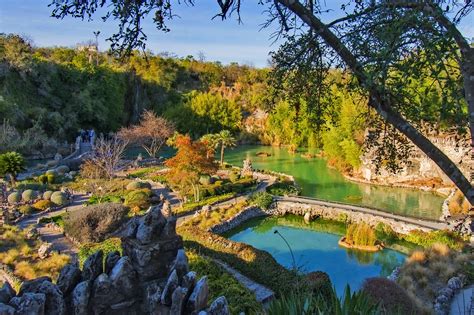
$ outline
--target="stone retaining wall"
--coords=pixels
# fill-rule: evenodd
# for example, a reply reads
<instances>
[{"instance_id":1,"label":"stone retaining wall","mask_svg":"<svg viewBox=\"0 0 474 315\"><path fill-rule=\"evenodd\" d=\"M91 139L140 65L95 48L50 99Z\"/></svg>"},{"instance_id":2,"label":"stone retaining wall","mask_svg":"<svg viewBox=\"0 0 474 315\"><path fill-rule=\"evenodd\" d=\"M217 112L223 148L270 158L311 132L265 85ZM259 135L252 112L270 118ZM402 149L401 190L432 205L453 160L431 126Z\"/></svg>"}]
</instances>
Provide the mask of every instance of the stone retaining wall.
<instances>
[{"instance_id":1,"label":"stone retaining wall","mask_svg":"<svg viewBox=\"0 0 474 315\"><path fill-rule=\"evenodd\" d=\"M267 213L262 210L258 207L254 206L250 206L241 210L241 211L231 218L216 225L207 230L213 233L220 234L224 233L232 229L237 227L248 220L253 218L267 215Z\"/></svg>"},{"instance_id":2,"label":"stone retaining wall","mask_svg":"<svg viewBox=\"0 0 474 315\"><path fill-rule=\"evenodd\" d=\"M405 222L399 222L394 219L386 218L371 214L350 211L327 206L313 205L295 202L281 201L276 201L271 209L266 212L272 215L278 215L293 214L303 216L309 212L312 218L321 217L328 219L341 221L342 218L352 222L365 222L371 226L375 226L380 222L391 226L394 231L401 234L407 234L413 230L431 231L431 229L425 228Z\"/></svg>"}]
</instances>

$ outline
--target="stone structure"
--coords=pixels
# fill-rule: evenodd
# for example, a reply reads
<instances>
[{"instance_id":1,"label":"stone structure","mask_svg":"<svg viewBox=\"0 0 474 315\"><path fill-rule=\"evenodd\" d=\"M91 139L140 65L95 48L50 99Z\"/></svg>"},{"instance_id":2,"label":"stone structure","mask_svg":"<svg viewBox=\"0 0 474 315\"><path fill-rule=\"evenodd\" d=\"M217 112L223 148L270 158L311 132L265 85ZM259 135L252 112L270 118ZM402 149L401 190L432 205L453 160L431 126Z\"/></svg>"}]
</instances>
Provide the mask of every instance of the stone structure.
<instances>
[{"instance_id":1,"label":"stone structure","mask_svg":"<svg viewBox=\"0 0 474 315\"><path fill-rule=\"evenodd\" d=\"M250 158L246 158L248 159L243 160L243 166L241 170L241 176L251 176L253 172L252 162L251 162Z\"/></svg>"},{"instance_id":2,"label":"stone structure","mask_svg":"<svg viewBox=\"0 0 474 315\"><path fill-rule=\"evenodd\" d=\"M182 238L175 233L176 218L163 215L161 205L150 209L146 215L140 218L136 217L129 222L122 238L123 257L117 252L110 252L105 258L102 251L96 252L84 262L82 270L75 264L69 264L63 268L55 285L48 276L23 282L18 293L14 292L7 283L0 291L0 314L36 314L40 315L87 314L196 314L227 315L229 311L225 297L219 297L208 307L209 290L207 277L198 278L195 272L189 271L188 260L183 249Z\"/></svg>"},{"instance_id":3,"label":"stone structure","mask_svg":"<svg viewBox=\"0 0 474 315\"><path fill-rule=\"evenodd\" d=\"M250 206L243 209L234 216L225 221L219 223L210 228L209 231L213 233L220 234L224 233L232 229L253 218L268 215L258 207L254 206Z\"/></svg>"}]
</instances>

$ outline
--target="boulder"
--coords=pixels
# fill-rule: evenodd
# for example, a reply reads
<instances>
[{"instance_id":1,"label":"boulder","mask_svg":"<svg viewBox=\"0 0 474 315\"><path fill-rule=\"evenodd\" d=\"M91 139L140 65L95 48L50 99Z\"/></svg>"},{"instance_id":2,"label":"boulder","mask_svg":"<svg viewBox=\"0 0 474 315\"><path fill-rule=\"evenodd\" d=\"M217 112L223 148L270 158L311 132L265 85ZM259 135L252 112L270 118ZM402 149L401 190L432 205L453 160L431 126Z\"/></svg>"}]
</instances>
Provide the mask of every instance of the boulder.
<instances>
[{"instance_id":1,"label":"boulder","mask_svg":"<svg viewBox=\"0 0 474 315\"><path fill-rule=\"evenodd\" d=\"M45 309L44 307L45 314L52 315L61 315L66 313L66 307L62 292L61 291L58 286L48 281L43 281L35 294L36 293L42 293L46 295Z\"/></svg>"},{"instance_id":2,"label":"boulder","mask_svg":"<svg viewBox=\"0 0 474 315\"><path fill-rule=\"evenodd\" d=\"M15 310L16 309L11 306L0 302L0 314L5 315L15 315Z\"/></svg>"},{"instance_id":3,"label":"boulder","mask_svg":"<svg viewBox=\"0 0 474 315\"><path fill-rule=\"evenodd\" d=\"M454 291L456 291L460 289L463 285L462 281L460 277L453 277L448 280L447 287Z\"/></svg>"},{"instance_id":4,"label":"boulder","mask_svg":"<svg viewBox=\"0 0 474 315\"><path fill-rule=\"evenodd\" d=\"M0 291L0 303L8 303L12 297L13 298L16 294L16 292L15 291L8 282L5 282L1 288ZM0 313L1 315L1 311Z\"/></svg>"},{"instance_id":5,"label":"boulder","mask_svg":"<svg viewBox=\"0 0 474 315\"><path fill-rule=\"evenodd\" d=\"M56 283L59 288L64 295L69 294L81 280L81 271L77 264L70 263L65 266L61 271L58 278Z\"/></svg>"},{"instance_id":6,"label":"boulder","mask_svg":"<svg viewBox=\"0 0 474 315\"><path fill-rule=\"evenodd\" d=\"M176 258L173 265L171 269L176 270L179 281L179 283L181 283L184 276L189 272L189 268L188 259L185 253L184 249L179 249L177 253Z\"/></svg>"},{"instance_id":7,"label":"boulder","mask_svg":"<svg viewBox=\"0 0 474 315\"><path fill-rule=\"evenodd\" d=\"M44 259L48 257L51 254L52 250L52 244L50 243L46 243L46 242L41 244L38 250L38 255L40 259Z\"/></svg>"},{"instance_id":8,"label":"boulder","mask_svg":"<svg viewBox=\"0 0 474 315\"><path fill-rule=\"evenodd\" d=\"M208 299L209 291L206 275L197 282L187 302L186 311L190 313L194 312L198 312L203 309L206 308Z\"/></svg>"},{"instance_id":9,"label":"boulder","mask_svg":"<svg viewBox=\"0 0 474 315\"><path fill-rule=\"evenodd\" d=\"M119 252L118 251L114 251L107 254L105 261L105 273L109 274L110 272L118 261L119 261L121 257Z\"/></svg>"},{"instance_id":10,"label":"boulder","mask_svg":"<svg viewBox=\"0 0 474 315\"><path fill-rule=\"evenodd\" d=\"M72 291L72 308L73 314L78 315L85 315L89 314L89 307L88 309L92 286L91 281L87 280L79 283Z\"/></svg>"},{"instance_id":11,"label":"boulder","mask_svg":"<svg viewBox=\"0 0 474 315\"><path fill-rule=\"evenodd\" d=\"M82 275L82 279L85 280L89 280L94 281L103 271L103 251L99 250L87 258L83 265Z\"/></svg>"},{"instance_id":12,"label":"boulder","mask_svg":"<svg viewBox=\"0 0 474 315\"><path fill-rule=\"evenodd\" d=\"M161 295L161 303L167 305L171 305L172 303L172 295L175 290L178 286L179 282L176 270L173 270L173 271L169 277Z\"/></svg>"},{"instance_id":13,"label":"boulder","mask_svg":"<svg viewBox=\"0 0 474 315\"><path fill-rule=\"evenodd\" d=\"M310 212L306 212L304 215L304 219L305 223L310 223L312 219L312 216Z\"/></svg>"},{"instance_id":14,"label":"boulder","mask_svg":"<svg viewBox=\"0 0 474 315\"><path fill-rule=\"evenodd\" d=\"M19 296L23 295L24 293L31 292L37 292L42 283L42 282L47 281L52 282L51 278L47 276L42 276L44 277L40 277L33 280L28 280L23 282L19 290L18 295Z\"/></svg>"},{"instance_id":15,"label":"boulder","mask_svg":"<svg viewBox=\"0 0 474 315\"><path fill-rule=\"evenodd\" d=\"M39 235L38 229L33 227L34 228L32 228L27 231L26 238L31 240L32 239L37 239Z\"/></svg>"},{"instance_id":16,"label":"boulder","mask_svg":"<svg viewBox=\"0 0 474 315\"><path fill-rule=\"evenodd\" d=\"M15 297L11 299L9 304L15 308L17 313L15 314L36 315L44 315L45 311L46 295L42 293L32 293L28 292L20 296Z\"/></svg>"},{"instance_id":17,"label":"boulder","mask_svg":"<svg viewBox=\"0 0 474 315\"><path fill-rule=\"evenodd\" d=\"M129 258L126 255L120 258L111 271L109 275L110 280L116 289L123 295L127 298L130 298L136 295L137 285L137 279L135 270L134 270Z\"/></svg>"},{"instance_id":18,"label":"boulder","mask_svg":"<svg viewBox=\"0 0 474 315\"><path fill-rule=\"evenodd\" d=\"M227 300L224 296L220 296L211 304L208 310L209 315L229 315L230 313Z\"/></svg>"},{"instance_id":19,"label":"boulder","mask_svg":"<svg viewBox=\"0 0 474 315\"><path fill-rule=\"evenodd\" d=\"M142 305L142 312L151 314L152 313L157 309L161 302L161 298L162 292L158 281L152 281L148 283L147 283L145 287L145 294L144 299Z\"/></svg>"},{"instance_id":20,"label":"boulder","mask_svg":"<svg viewBox=\"0 0 474 315\"><path fill-rule=\"evenodd\" d=\"M171 299L171 306L170 313L173 314L182 314L184 309L185 303L186 294L187 290L179 286L173 291Z\"/></svg>"},{"instance_id":21,"label":"boulder","mask_svg":"<svg viewBox=\"0 0 474 315\"><path fill-rule=\"evenodd\" d=\"M113 304L120 302L120 298L119 294L113 285L107 274L101 273L95 280L93 284L92 291L92 297L91 302L94 308L94 313L99 314L103 312L109 308Z\"/></svg>"},{"instance_id":22,"label":"boulder","mask_svg":"<svg viewBox=\"0 0 474 315\"><path fill-rule=\"evenodd\" d=\"M196 272L192 271L190 271L184 276L182 281L181 286L182 287L190 291L191 293L194 288L196 282L197 276Z\"/></svg>"}]
</instances>

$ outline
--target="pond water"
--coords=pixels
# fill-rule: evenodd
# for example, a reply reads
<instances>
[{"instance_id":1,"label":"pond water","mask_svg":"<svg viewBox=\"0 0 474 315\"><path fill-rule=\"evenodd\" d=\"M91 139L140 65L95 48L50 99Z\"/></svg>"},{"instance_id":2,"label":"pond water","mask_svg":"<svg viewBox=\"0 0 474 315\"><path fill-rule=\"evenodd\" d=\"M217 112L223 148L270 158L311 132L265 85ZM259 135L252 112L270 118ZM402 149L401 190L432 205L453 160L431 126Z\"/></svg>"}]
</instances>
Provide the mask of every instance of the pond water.
<instances>
[{"instance_id":1,"label":"pond water","mask_svg":"<svg viewBox=\"0 0 474 315\"><path fill-rule=\"evenodd\" d=\"M434 193L413 189L381 186L357 183L346 180L338 171L327 166L326 160L319 158L303 158L300 151L291 155L286 148L263 146L240 146L233 149L227 149L225 155L226 162L241 167L244 159L250 158L255 169L271 170L288 174L294 176L297 183L302 189L302 195L327 200L367 206L403 215L433 219L438 219L441 214L441 208L444 198ZM267 157L257 156L257 152L266 152L271 155Z\"/></svg>"},{"instance_id":2,"label":"pond water","mask_svg":"<svg viewBox=\"0 0 474 315\"><path fill-rule=\"evenodd\" d=\"M274 217L253 220L230 232L226 236L231 240L245 243L261 250L265 250L273 256L277 262L288 268L293 268L294 264L289 248L279 235L274 233L276 229L288 242L293 252L297 268L302 272L323 271L328 274L339 295L343 294L345 286L349 284L352 291L360 288L366 278L380 276L388 276L396 266L401 265L405 259L404 255L396 251L387 249L374 253L346 249L338 246L338 241L341 236L335 233L341 232L344 228L328 223L319 224L317 220L310 225L303 228L304 223L301 218L291 217L278 218Z\"/></svg>"}]
</instances>

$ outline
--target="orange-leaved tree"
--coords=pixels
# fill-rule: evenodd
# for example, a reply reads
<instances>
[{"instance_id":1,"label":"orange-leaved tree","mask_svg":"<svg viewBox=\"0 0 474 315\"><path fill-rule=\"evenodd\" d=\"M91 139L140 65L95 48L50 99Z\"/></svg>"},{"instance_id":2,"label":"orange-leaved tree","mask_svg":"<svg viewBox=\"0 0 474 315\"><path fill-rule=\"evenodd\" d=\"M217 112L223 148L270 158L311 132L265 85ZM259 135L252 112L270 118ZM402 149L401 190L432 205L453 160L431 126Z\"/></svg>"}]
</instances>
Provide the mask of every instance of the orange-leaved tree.
<instances>
[{"instance_id":1,"label":"orange-leaved tree","mask_svg":"<svg viewBox=\"0 0 474 315\"><path fill-rule=\"evenodd\" d=\"M208 146L204 143L200 141L192 141L188 135L177 135L174 144L177 149L176 155L165 162L165 165L171 169L167 174L167 181L173 186L178 188L179 190L182 201L184 201L185 196L190 193L192 193L195 201L199 201L200 197L199 188L199 179L202 174L214 174L217 170L217 165L215 164L213 156L208 154Z\"/></svg>"}]
</instances>

